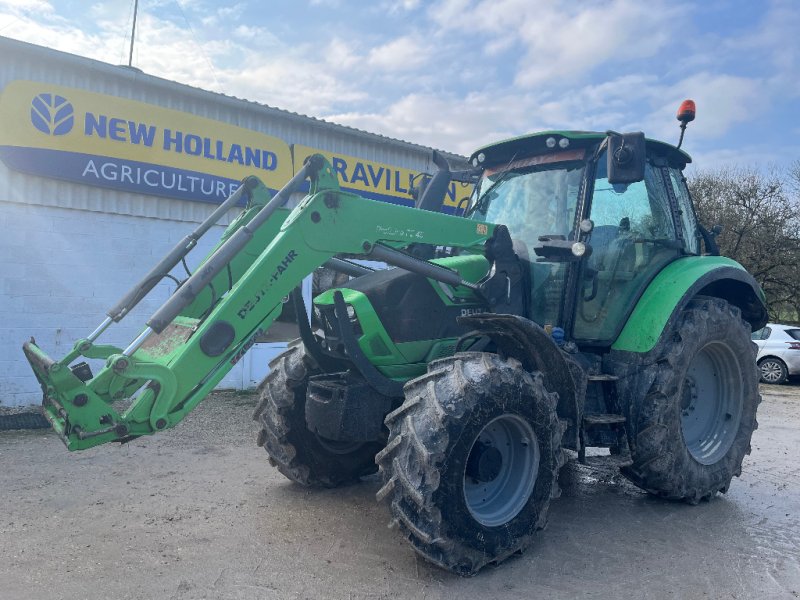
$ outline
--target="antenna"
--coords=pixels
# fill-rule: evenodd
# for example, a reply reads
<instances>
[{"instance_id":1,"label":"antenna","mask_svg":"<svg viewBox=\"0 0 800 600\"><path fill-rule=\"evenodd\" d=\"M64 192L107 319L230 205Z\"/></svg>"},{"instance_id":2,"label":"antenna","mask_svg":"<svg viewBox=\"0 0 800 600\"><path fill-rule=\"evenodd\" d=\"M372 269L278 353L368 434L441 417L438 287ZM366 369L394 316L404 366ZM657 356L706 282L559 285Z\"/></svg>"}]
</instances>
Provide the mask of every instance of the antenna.
<instances>
[{"instance_id":1,"label":"antenna","mask_svg":"<svg viewBox=\"0 0 800 600\"><path fill-rule=\"evenodd\" d=\"M128 66L131 67L132 65L132 59L134 47L134 41L136 26L137 15L138 9L138 0L135 0L134 6L133 19L130 47L129 60Z\"/></svg>"}]
</instances>

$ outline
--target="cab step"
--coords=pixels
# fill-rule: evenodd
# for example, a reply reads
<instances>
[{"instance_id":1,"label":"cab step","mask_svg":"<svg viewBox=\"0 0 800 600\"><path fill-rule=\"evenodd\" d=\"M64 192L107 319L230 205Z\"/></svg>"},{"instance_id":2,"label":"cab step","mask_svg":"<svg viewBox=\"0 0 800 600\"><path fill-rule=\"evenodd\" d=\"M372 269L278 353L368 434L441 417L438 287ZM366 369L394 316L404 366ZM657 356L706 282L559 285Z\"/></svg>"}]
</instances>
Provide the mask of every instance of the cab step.
<instances>
[{"instance_id":1,"label":"cab step","mask_svg":"<svg viewBox=\"0 0 800 600\"><path fill-rule=\"evenodd\" d=\"M586 414L583 418L584 426L589 426L619 424L626 423L626 418L620 414Z\"/></svg>"},{"instance_id":2,"label":"cab step","mask_svg":"<svg viewBox=\"0 0 800 600\"><path fill-rule=\"evenodd\" d=\"M579 463L589 466L619 468L631 465L632 461L625 427L626 419L624 415L615 413L594 414L590 413L583 416L580 433L581 445L578 454ZM611 455L591 456L586 456L586 441L593 438L586 431L594 427L608 427L612 432L616 439L615 447L617 452Z\"/></svg>"},{"instance_id":3,"label":"cab step","mask_svg":"<svg viewBox=\"0 0 800 600\"><path fill-rule=\"evenodd\" d=\"M612 375L603 373L597 374L588 374L588 381L607 382L613 382L619 379L617 376Z\"/></svg>"},{"instance_id":4,"label":"cab step","mask_svg":"<svg viewBox=\"0 0 800 600\"><path fill-rule=\"evenodd\" d=\"M625 454L620 454L593 456L587 456L581 463L593 468L622 468L632 465L633 463L630 453Z\"/></svg>"}]
</instances>

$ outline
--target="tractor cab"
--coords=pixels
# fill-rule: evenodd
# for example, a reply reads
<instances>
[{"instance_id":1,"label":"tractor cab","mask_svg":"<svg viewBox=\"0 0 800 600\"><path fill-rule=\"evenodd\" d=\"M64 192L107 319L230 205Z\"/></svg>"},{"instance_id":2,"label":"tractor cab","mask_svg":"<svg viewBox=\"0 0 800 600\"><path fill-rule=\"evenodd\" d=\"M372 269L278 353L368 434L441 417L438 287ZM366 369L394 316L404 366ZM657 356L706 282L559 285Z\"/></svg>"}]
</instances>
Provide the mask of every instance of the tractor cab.
<instances>
[{"instance_id":1,"label":"tractor cab","mask_svg":"<svg viewBox=\"0 0 800 600\"><path fill-rule=\"evenodd\" d=\"M642 134L568 132L546 132L505 141L479 150L471 158L472 164L483 169L468 210L471 219L507 225L517 256L529 266L527 317L544 327L562 327L568 338L587 346L608 346L615 340L636 302L654 276L677 257L700 254L696 219L682 171L691 157L669 144L645 139Z\"/></svg>"}]
</instances>

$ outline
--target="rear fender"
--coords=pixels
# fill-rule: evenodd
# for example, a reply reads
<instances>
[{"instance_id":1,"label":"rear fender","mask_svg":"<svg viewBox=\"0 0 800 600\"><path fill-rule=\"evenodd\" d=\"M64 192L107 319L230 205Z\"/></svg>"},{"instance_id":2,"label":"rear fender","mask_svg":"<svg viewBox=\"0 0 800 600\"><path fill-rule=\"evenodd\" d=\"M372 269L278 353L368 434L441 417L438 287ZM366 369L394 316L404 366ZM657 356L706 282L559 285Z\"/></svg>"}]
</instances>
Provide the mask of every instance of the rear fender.
<instances>
[{"instance_id":1,"label":"rear fender","mask_svg":"<svg viewBox=\"0 0 800 600\"><path fill-rule=\"evenodd\" d=\"M578 424L582 415L580 410L585 392L587 380L585 370L567 357L548 334L535 322L516 315L487 313L481 313L458 318L458 323L469 327L474 331L470 335L478 334L487 336L493 341L502 355L519 360L526 371L541 372L546 389L559 395L557 410L559 418L568 421L568 427L561 442L566 448L578 449Z\"/></svg>"},{"instance_id":2,"label":"rear fender","mask_svg":"<svg viewBox=\"0 0 800 600\"><path fill-rule=\"evenodd\" d=\"M722 298L740 309L744 320L749 322L754 331L764 326L768 318L764 294L756 280L737 262L725 257L687 257L671 263L655 277L639 300L616 341L612 346L612 350L646 353L654 348L670 320L676 318L692 298L699 296L708 296Z\"/></svg>"}]
</instances>

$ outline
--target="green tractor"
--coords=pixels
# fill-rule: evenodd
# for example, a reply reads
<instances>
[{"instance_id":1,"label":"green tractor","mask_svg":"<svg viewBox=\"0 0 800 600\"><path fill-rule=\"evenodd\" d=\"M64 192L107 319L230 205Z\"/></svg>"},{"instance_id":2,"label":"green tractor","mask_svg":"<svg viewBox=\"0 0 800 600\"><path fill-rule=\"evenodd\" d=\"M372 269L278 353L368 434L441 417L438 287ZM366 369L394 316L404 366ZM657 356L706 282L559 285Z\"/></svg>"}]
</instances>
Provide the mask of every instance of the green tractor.
<instances>
[{"instance_id":1,"label":"green tractor","mask_svg":"<svg viewBox=\"0 0 800 600\"><path fill-rule=\"evenodd\" d=\"M464 576L525 549L546 522L550 500L559 496L558 473L570 450L584 463L601 461L618 469L637 486L657 496L696 504L728 489L750 447L760 395L750 330L762 327L767 317L763 292L741 265L720 256L712 233L698 223L682 171L691 158L679 148L634 134L552 131L515 138L482 148L471 157L472 170L453 174L442 158L414 208L383 204L341 191L332 168L321 155L309 156L300 172L272 199L258 179L248 178L234 195L169 254L110 311L101 325L60 361L51 360L32 340L23 348L43 389L45 414L70 450L123 441L172 427L197 405L279 315L288 294L298 315L309 314L295 286L321 265L352 277L346 284L315 297L311 320L300 318L301 337L271 364L254 417L262 427L257 442L266 449L271 464L292 481L308 486L337 487L378 471L382 482L376 497L388 503L392 521L422 557ZM96 341L177 265L218 218L244 197L247 208L228 228L216 248L147 322L143 332L125 349ZM441 214L444 192L452 177L476 182L463 216ZM282 208L289 194L310 179L310 192L293 211ZM353 259L383 262L393 268L373 271ZM607 448L607 456L587 456L585 448ZM102 360L96 375L82 357ZM682 128L694 117L693 109L681 111Z\"/></svg>"}]
</instances>

